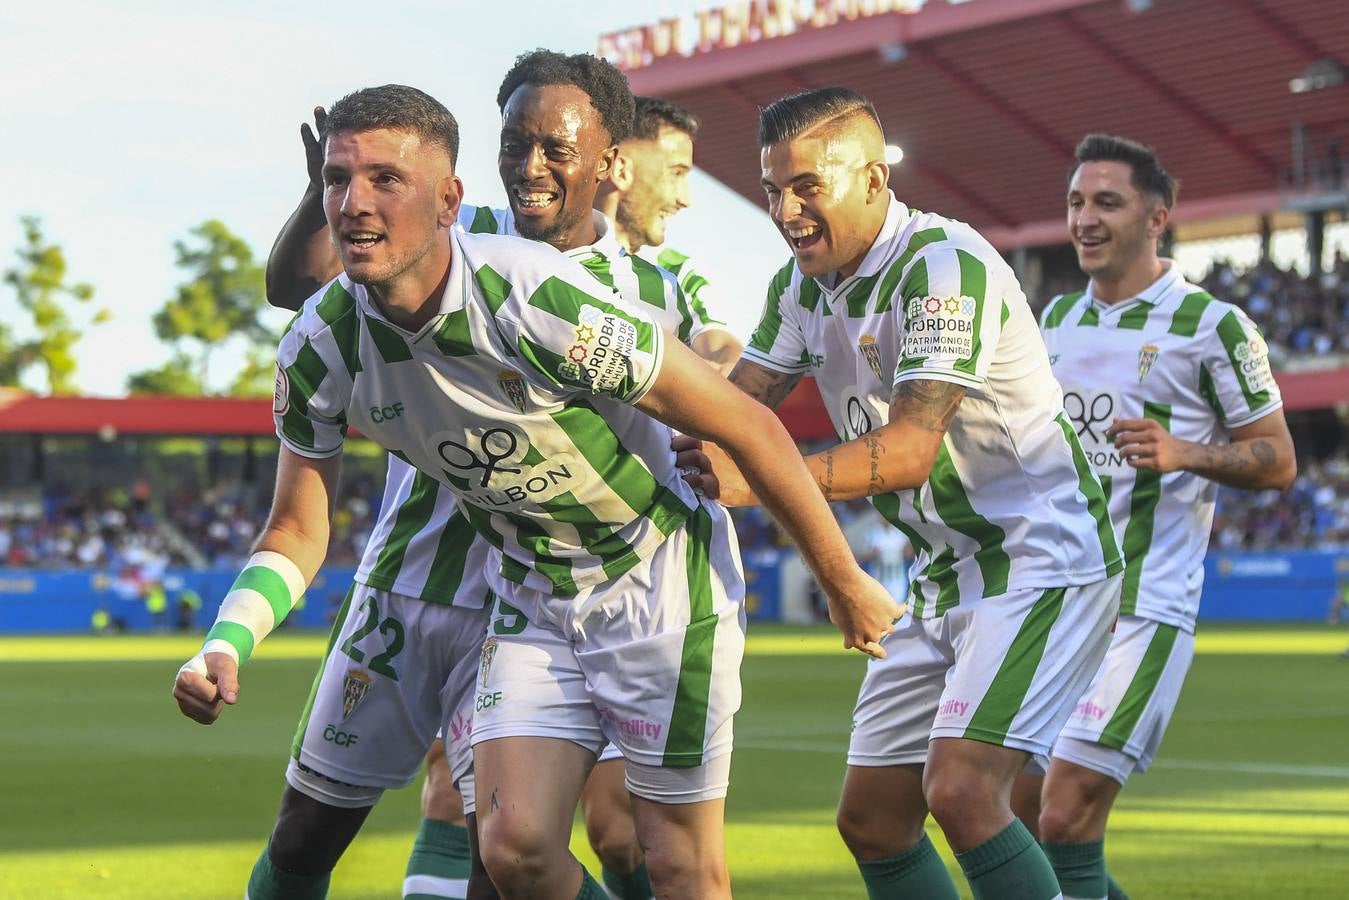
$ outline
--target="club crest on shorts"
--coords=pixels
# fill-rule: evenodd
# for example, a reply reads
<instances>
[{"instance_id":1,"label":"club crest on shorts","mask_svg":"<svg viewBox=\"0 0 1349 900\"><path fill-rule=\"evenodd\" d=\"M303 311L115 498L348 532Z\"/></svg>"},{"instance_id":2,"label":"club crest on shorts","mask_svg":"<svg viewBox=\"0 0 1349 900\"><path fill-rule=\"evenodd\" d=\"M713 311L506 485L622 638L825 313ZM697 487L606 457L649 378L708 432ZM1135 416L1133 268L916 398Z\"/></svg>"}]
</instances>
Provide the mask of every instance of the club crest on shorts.
<instances>
[{"instance_id":1,"label":"club crest on shorts","mask_svg":"<svg viewBox=\"0 0 1349 900\"><path fill-rule=\"evenodd\" d=\"M522 377L519 373L512 370L507 369L500 372L498 383L507 397L521 414L525 411L526 397L526 388Z\"/></svg>"},{"instance_id":2,"label":"club crest on shorts","mask_svg":"<svg viewBox=\"0 0 1349 900\"><path fill-rule=\"evenodd\" d=\"M1154 344L1146 344L1139 350L1138 365L1139 381L1141 382L1151 370L1157 360L1159 353L1159 348Z\"/></svg>"},{"instance_id":3,"label":"club crest on shorts","mask_svg":"<svg viewBox=\"0 0 1349 900\"><path fill-rule=\"evenodd\" d=\"M498 647L497 637L488 637L483 644L481 652L479 682L483 689L487 689L491 667Z\"/></svg>"},{"instance_id":4,"label":"club crest on shorts","mask_svg":"<svg viewBox=\"0 0 1349 900\"><path fill-rule=\"evenodd\" d=\"M881 369L879 349L873 336L869 335L862 335L857 343L859 350L878 379L884 380Z\"/></svg>"},{"instance_id":5,"label":"club crest on shorts","mask_svg":"<svg viewBox=\"0 0 1349 900\"><path fill-rule=\"evenodd\" d=\"M371 685L371 679L369 674L362 670L356 669L349 669L345 675L343 689L343 707L342 720L346 721L365 697Z\"/></svg>"}]
</instances>

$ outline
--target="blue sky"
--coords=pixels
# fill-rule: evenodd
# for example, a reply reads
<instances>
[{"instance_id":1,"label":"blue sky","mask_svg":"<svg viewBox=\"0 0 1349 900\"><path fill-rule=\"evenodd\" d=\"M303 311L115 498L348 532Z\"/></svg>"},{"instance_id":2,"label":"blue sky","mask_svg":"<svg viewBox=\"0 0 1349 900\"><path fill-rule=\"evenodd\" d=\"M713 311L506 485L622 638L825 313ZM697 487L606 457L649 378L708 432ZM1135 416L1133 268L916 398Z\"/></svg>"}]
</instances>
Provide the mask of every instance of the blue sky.
<instances>
[{"instance_id":1,"label":"blue sky","mask_svg":"<svg viewBox=\"0 0 1349 900\"><path fill-rule=\"evenodd\" d=\"M439 97L459 117L463 139L460 168L470 203L500 205L504 200L495 168L497 132L496 87L516 54L540 46L569 52L594 50L598 33L712 5L708 2L633 0L564 4L534 0L498 3L426 2L365 3L162 2L76 3L7 4L0 16L0 55L6 70L0 85L6 140L0 142L0 268L10 266L20 239L19 215L41 216L47 236L64 247L73 278L95 285L95 306L110 309L113 318L81 341L78 383L90 395L120 395L127 374L165 361L169 352L154 336L149 319L182 278L173 265L172 243L205 219L220 218L264 257L278 228L298 199L306 180L298 128L313 106L365 85L401 81ZM669 241L697 259L719 287L721 313L744 335L756 321L767 281L788 253L763 211L696 173L692 207L672 221ZM225 384L243 354L228 350L213 355L211 382ZM11 292L0 287L0 320L21 322Z\"/></svg>"}]
</instances>

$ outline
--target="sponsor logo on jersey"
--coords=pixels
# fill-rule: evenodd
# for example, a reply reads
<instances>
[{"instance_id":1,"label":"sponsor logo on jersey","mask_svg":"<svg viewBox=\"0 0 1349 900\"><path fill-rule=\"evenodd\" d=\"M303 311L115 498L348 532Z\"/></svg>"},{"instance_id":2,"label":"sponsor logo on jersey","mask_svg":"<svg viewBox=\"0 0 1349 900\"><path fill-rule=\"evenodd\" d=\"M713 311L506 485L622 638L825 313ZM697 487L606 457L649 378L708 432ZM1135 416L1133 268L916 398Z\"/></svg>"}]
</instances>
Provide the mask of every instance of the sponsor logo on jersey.
<instances>
[{"instance_id":1,"label":"sponsor logo on jersey","mask_svg":"<svg viewBox=\"0 0 1349 900\"><path fill-rule=\"evenodd\" d=\"M390 421L403 415L404 409L404 404L400 401L396 401L390 405L375 405L370 407L369 414L373 422L378 423Z\"/></svg>"},{"instance_id":2,"label":"sponsor logo on jersey","mask_svg":"<svg viewBox=\"0 0 1349 900\"><path fill-rule=\"evenodd\" d=\"M498 648L498 638L489 636L484 642L481 650L479 682L484 691L488 686L491 668Z\"/></svg>"},{"instance_id":3,"label":"sponsor logo on jersey","mask_svg":"<svg viewBox=\"0 0 1349 900\"><path fill-rule=\"evenodd\" d=\"M442 469L449 483L476 505L489 508L512 508L528 502L540 504L572 489L576 476L569 467L574 463L568 454L559 454L535 464L528 464L523 461L531 449L527 439L504 427L492 427L478 434L461 434L451 439L435 435L436 452L448 468Z\"/></svg>"},{"instance_id":4,"label":"sponsor logo on jersey","mask_svg":"<svg viewBox=\"0 0 1349 900\"><path fill-rule=\"evenodd\" d=\"M1233 349L1232 354L1249 390L1254 394L1269 389L1274 383L1268 360L1268 346L1258 333L1248 340L1237 344Z\"/></svg>"},{"instance_id":5,"label":"sponsor logo on jersey","mask_svg":"<svg viewBox=\"0 0 1349 900\"><path fill-rule=\"evenodd\" d=\"M371 679L368 673L359 669L348 669L345 675L343 689L343 707L342 720L346 721L366 696L371 686Z\"/></svg>"},{"instance_id":6,"label":"sponsor logo on jersey","mask_svg":"<svg viewBox=\"0 0 1349 900\"><path fill-rule=\"evenodd\" d=\"M855 396L849 396L845 404L844 410L845 414L847 431L846 438L851 439L862 436L873 430L874 424L871 414L862 400Z\"/></svg>"},{"instance_id":7,"label":"sponsor logo on jersey","mask_svg":"<svg viewBox=\"0 0 1349 900\"><path fill-rule=\"evenodd\" d=\"M948 699L941 704L937 712L937 716L942 717L951 717L949 716L964 717L970 705L970 702L957 699Z\"/></svg>"},{"instance_id":8,"label":"sponsor logo on jersey","mask_svg":"<svg viewBox=\"0 0 1349 900\"><path fill-rule=\"evenodd\" d=\"M884 380L881 369L880 353L874 337L870 335L862 335L857 345L859 350L871 369L878 379Z\"/></svg>"},{"instance_id":9,"label":"sponsor logo on jersey","mask_svg":"<svg viewBox=\"0 0 1349 900\"><path fill-rule=\"evenodd\" d=\"M568 348L565 359L558 365L558 375L565 380L585 385L595 393L612 393L633 380L633 367L631 358L636 349L637 325L619 316L585 303L579 311L580 323L576 326L574 343Z\"/></svg>"},{"instance_id":10,"label":"sponsor logo on jersey","mask_svg":"<svg viewBox=\"0 0 1349 900\"><path fill-rule=\"evenodd\" d=\"M1138 361L1138 373L1140 383L1148 375L1156 362L1159 355L1159 348L1154 344L1149 343L1142 346L1139 352Z\"/></svg>"},{"instance_id":11,"label":"sponsor logo on jersey","mask_svg":"<svg viewBox=\"0 0 1349 900\"><path fill-rule=\"evenodd\" d=\"M975 334L974 317L977 310L977 301L971 297L963 295L957 297L938 297L912 298L906 310L903 356L912 359L939 357L961 359L973 356Z\"/></svg>"},{"instance_id":12,"label":"sponsor logo on jersey","mask_svg":"<svg viewBox=\"0 0 1349 900\"><path fill-rule=\"evenodd\" d=\"M289 409L289 384L288 375L278 362L275 367L275 377L273 411L275 415L285 415Z\"/></svg>"},{"instance_id":13,"label":"sponsor logo on jersey","mask_svg":"<svg viewBox=\"0 0 1349 900\"><path fill-rule=\"evenodd\" d=\"M1093 468L1098 472L1117 473L1129 471L1128 463L1106 435L1106 431L1117 414L1118 402L1111 393L1105 392L1093 395L1089 393L1070 390L1064 393L1064 408L1075 429L1077 436L1081 441L1083 451Z\"/></svg>"},{"instance_id":14,"label":"sponsor logo on jersey","mask_svg":"<svg viewBox=\"0 0 1349 900\"><path fill-rule=\"evenodd\" d=\"M616 728L625 738L646 741L659 741L664 728L663 723L652 721L637 717L625 718L621 717L613 709L603 708L598 711L601 718Z\"/></svg>"},{"instance_id":15,"label":"sponsor logo on jersey","mask_svg":"<svg viewBox=\"0 0 1349 900\"><path fill-rule=\"evenodd\" d=\"M1076 705L1074 715L1080 718L1091 719L1099 721L1106 716L1106 710L1102 707L1089 700L1084 700Z\"/></svg>"},{"instance_id":16,"label":"sponsor logo on jersey","mask_svg":"<svg viewBox=\"0 0 1349 900\"><path fill-rule=\"evenodd\" d=\"M526 388L522 376L517 372L507 369L499 374L498 383L507 397L520 413L524 413L526 400Z\"/></svg>"}]
</instances>

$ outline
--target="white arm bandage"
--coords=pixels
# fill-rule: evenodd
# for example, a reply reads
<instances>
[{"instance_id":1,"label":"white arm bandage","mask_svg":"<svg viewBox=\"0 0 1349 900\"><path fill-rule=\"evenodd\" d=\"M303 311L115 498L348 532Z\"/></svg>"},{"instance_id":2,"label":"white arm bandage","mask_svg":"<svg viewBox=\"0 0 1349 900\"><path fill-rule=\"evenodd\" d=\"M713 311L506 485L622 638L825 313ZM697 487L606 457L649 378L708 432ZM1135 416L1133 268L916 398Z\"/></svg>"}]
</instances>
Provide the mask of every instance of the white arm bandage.
<instances>
[{"instance_id":1,"label":"white arm bandage","mask_svg":"<svg viewBox=\"0 0 1349 900\"><path fill-rule=\"evenodd\" d=\"M284 555L270 551L261 551L253 555L222 602L215 623L207 635L201 651L182 668L205 675L204 654L212 652L226 653L240 663L251 655L255 646L283 620L306 588L306 581L296 565Z\"/></svg>"}]
</instances>

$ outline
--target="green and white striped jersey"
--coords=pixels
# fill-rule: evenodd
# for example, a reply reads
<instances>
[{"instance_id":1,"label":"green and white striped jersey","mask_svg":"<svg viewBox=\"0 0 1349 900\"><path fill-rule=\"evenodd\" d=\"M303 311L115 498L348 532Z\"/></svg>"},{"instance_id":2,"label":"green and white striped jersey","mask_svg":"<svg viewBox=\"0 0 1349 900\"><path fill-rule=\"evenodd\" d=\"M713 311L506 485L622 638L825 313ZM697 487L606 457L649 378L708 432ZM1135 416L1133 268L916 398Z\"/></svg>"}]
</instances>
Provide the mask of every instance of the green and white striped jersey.
<instances>
[{"instance_id":1,"label":"green and white striped jersey","mask_svg":"<svg viewBox=\"0 0 1349 900\"><path fill-rule=\"evenodd\" d=\"M892 197L885 224L856 274L829 286L802 275L790 261L770 283L763 317L745 352L746 359L783 373L813 374L840 440L850 440L886 424L895 385L906 380L929 379L957 383L967 391L926 482L920 488L871 497L878 511L906 534L916 551L911 602L915 617L937 618L959 603L1022 589L1039 589L1091 583L1121 571L1122 564L1101 488L1063 411L1062 398L1032 314L1010 268L986 241L967 225L935 215L911 211Z\"/></svg>"},{"instance_id":2,"label":"green and white striped jersey","mask_svg":"<svg viewBox=\"0 0 1349 900\"><path fill-rule=\"evenodd\" d=\"M472 234L451 228L453 261L439 314L413 335L382 317L362 287L341 276L309 300L284 337L278 352L277 433L290 450L315 458L339 453L348 424L355 426L410 465L453 489L471 526L500 551L503 578L564 597L627 571L687 519L699 501L675 470L670 429L631 407L652 385L661 363L665 337L650 319L618 304L610 291L597 289L593 277L546 245L510 237Z\"/></svg>"},{"instance_id":3,"label":"green and white striped jersey","mask_svg":"<svg viewBox=\"0 0 1349 900\"><path fill-rule=\"evenodd\" d=\"M642 247L637 255L674 275L687 301L687 318L691 320L689 340L708 330L729 330L727 324L709 313L709 307L716 294L709 286L709 281L696 267L690 257L665 245L658 247Z\"/></svg>"},{"instance_id":4,"label":"green and white striped jersey","mask_svg":"<svg viewBox=\"0 0 1349 900\"><path fill-rule=\"evenodd\" d=\"M365 549L355 580L360 583L433 602L481 606L487 589L481 577L474 577L484 568L488 544L474 541L475 533L458 507L453 491L390 454L380 514ZM646 261L626 259L607 219L600 212L594 212L598 241L567 253L625 301L651 315L666 333L688 342L702 330L700 323L670 274L656 272ZM462 204L457 225L470 232L518 236L511 210L477 207Z\"/></svg>"},{"instance_id":5,"label":"green and white striped jersey","mask_svg":"<svg viewBox=\"0 0 1349 900\"><path fill-rule=\"evenodd\" d=\"M1280 392L1270 370L1267 347L1259 331L1243 311L1186 282L1173 262L1163 275L1136 298L1111 305L1097 300L1088 292L1057 296L1042 312L1041 325L1055 375L1064 389L1066 412L1106 490L1113 525L1121 541L1126 562L1121 611L1193 631L1203 581L1204 567L1218 484L1186 470L1164 474L1130 467L1104 434L1113 419L1154 419L1179 439L1206 444L1226 439L1229 429L1251 423L1282 407Z\"/></svg>"}]
</instances>

